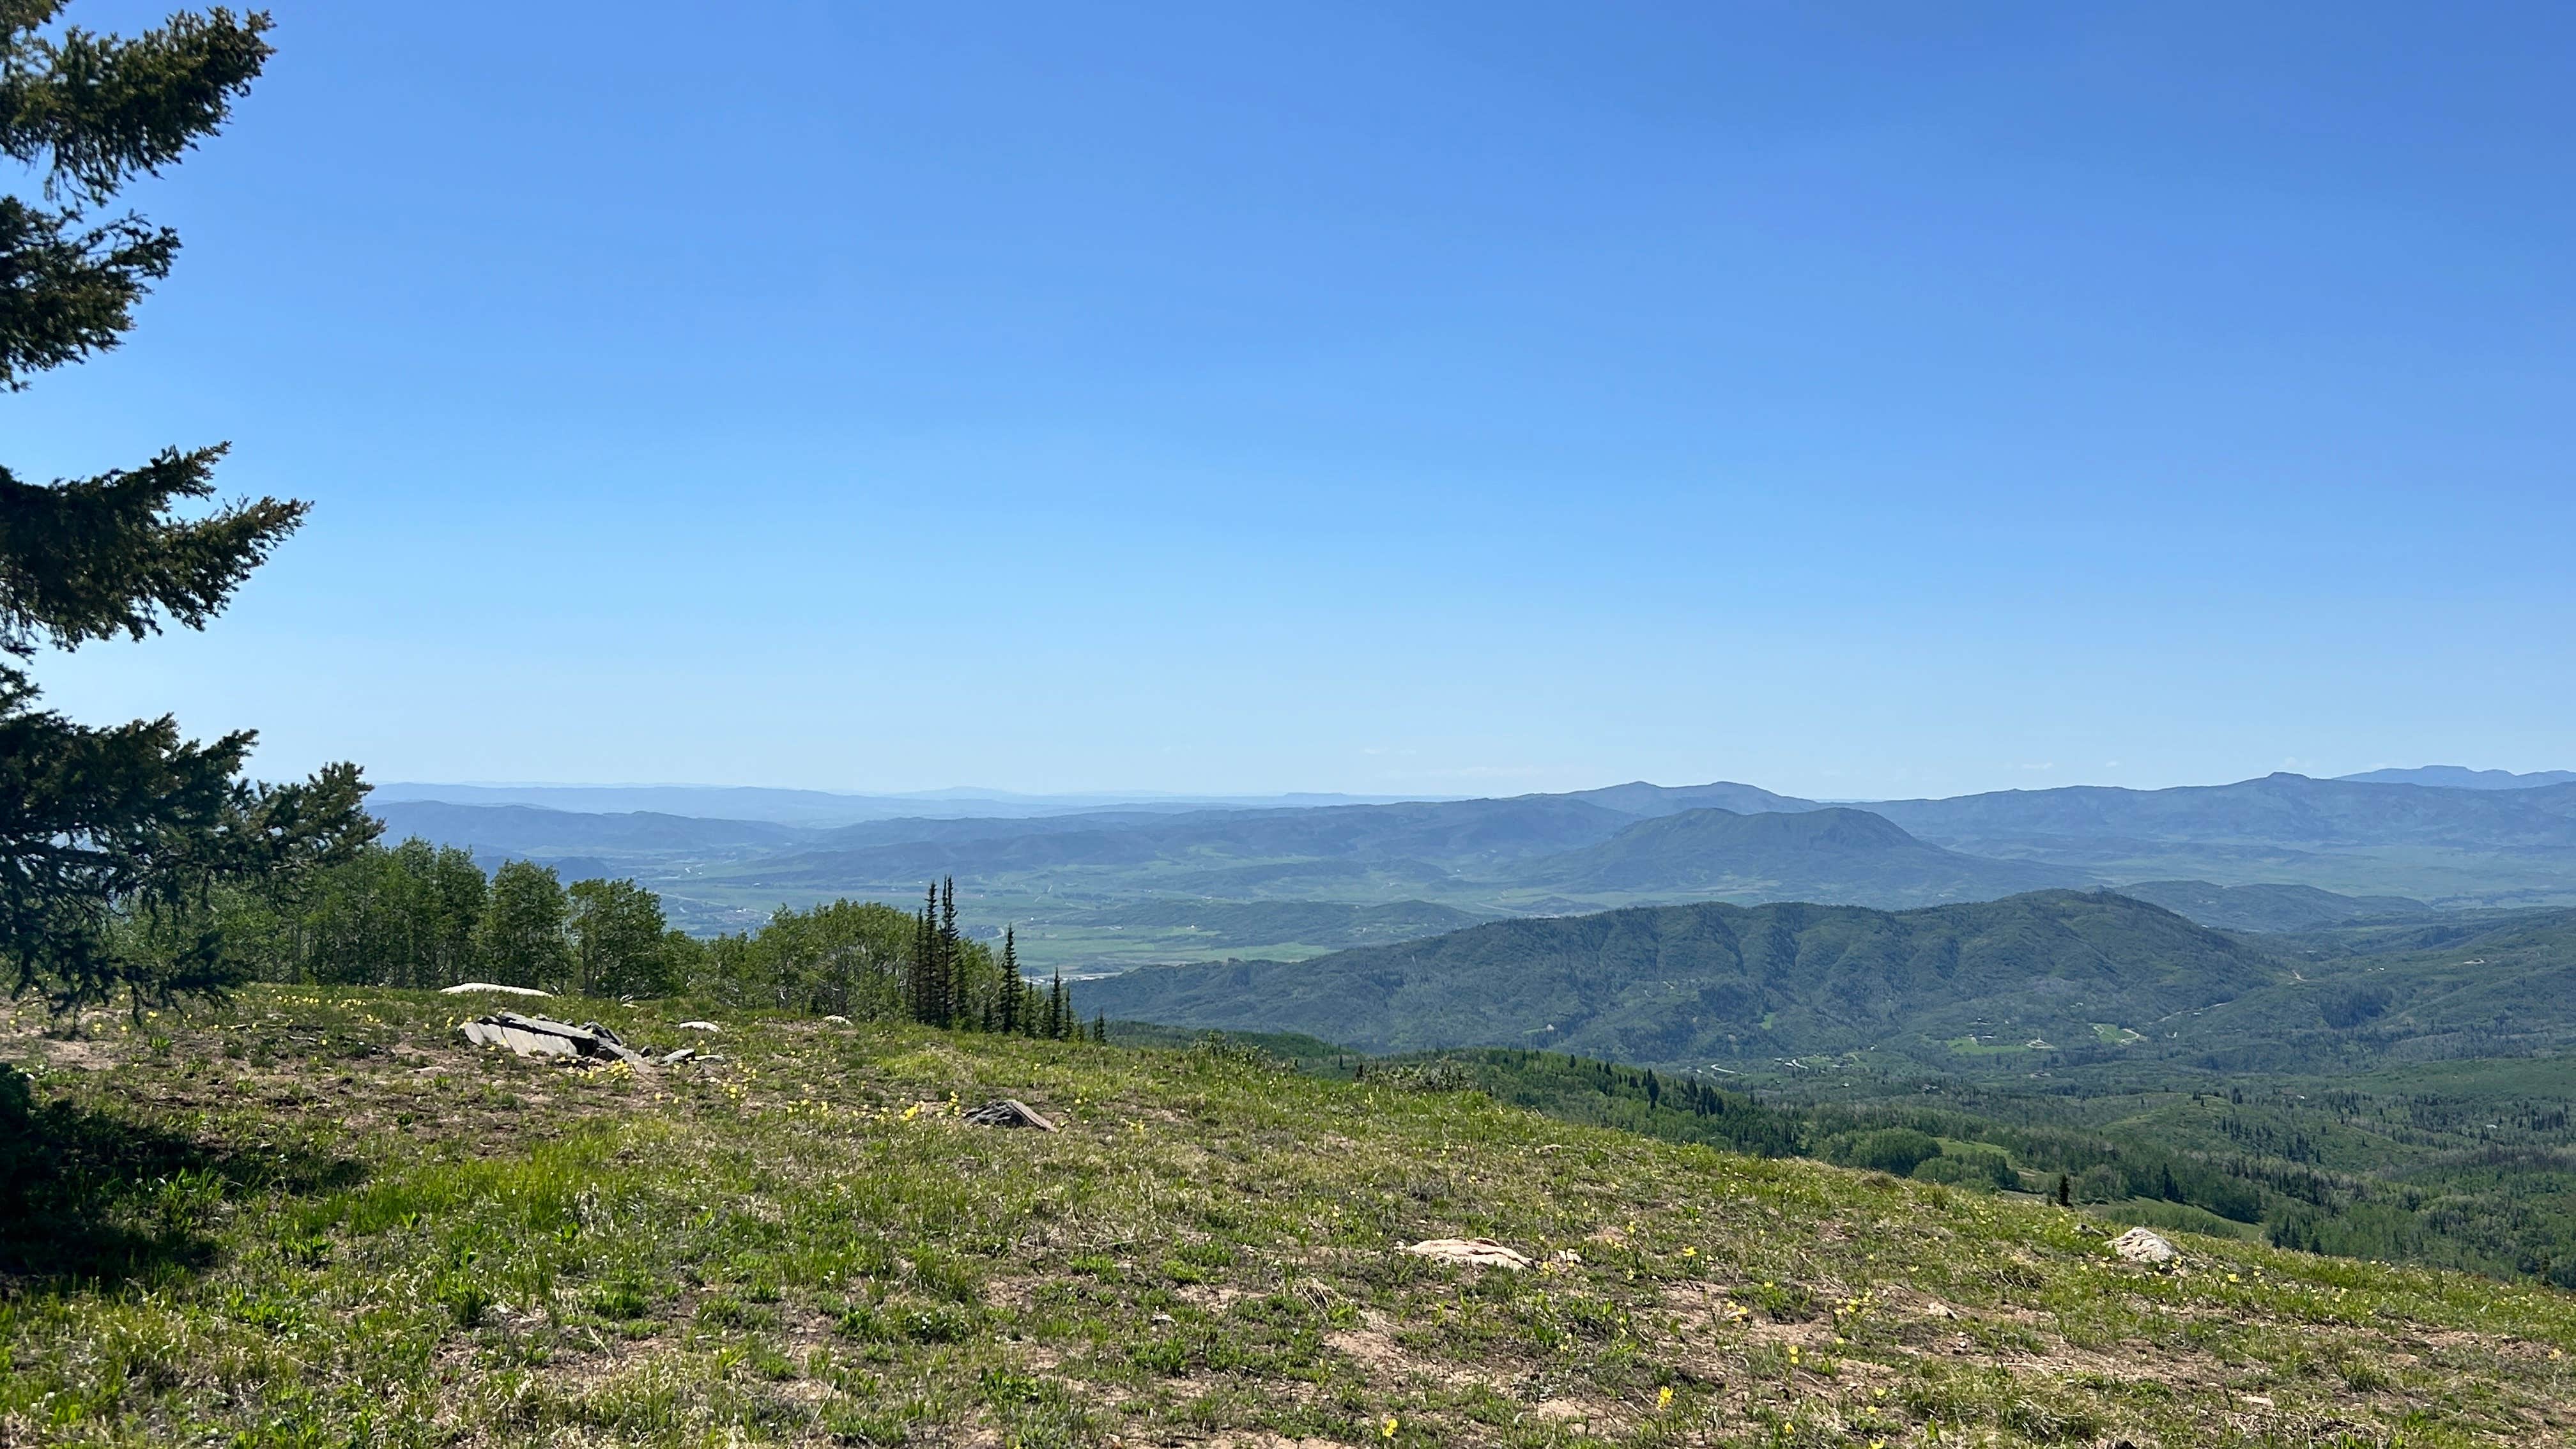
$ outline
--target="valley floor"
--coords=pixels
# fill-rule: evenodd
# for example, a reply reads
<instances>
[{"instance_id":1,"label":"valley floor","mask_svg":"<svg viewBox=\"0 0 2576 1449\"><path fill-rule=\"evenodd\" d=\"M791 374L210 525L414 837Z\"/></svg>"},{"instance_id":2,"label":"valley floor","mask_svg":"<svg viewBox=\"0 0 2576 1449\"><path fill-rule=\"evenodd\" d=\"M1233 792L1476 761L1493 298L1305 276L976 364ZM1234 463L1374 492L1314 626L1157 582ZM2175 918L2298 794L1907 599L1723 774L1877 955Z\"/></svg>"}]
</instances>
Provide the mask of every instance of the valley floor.
<instances>
[{"instance_id":1,"label":"valley floor","mask_svg":"<svg viewBox=\"0 0 2576 1449\"><path fill-rule=\"evenodd\" d=\"M2576 1298L2551 1290L2188 1237L2179 1269L2139 1268L2106 1253L2107 1229L2073 1211L1802 1162L1759 1160L1555 1122L1463 1093L1298 1078L1223 1050L1149 1051L793 1020L727 1019L719 1037L677 1031L678 1006L554 1003L645 1042L721 1052L716 1063L581 1073L463 1045L456 999L400 992L257 988L223 1009L55 1034L29 1005L0 1018L0 1057L26 1069L0 1095L0 1444L461 1445L538 1444L1741 1444L2526 1445L2576 1437ZM1395 1251L1418 1238L1491 1236L1540 1260L1530 1272L1445 1268ZM974 1128L957 1110L1016 1096L1065 1122L1059 1134Z\"/></svg>"}]
</instances>

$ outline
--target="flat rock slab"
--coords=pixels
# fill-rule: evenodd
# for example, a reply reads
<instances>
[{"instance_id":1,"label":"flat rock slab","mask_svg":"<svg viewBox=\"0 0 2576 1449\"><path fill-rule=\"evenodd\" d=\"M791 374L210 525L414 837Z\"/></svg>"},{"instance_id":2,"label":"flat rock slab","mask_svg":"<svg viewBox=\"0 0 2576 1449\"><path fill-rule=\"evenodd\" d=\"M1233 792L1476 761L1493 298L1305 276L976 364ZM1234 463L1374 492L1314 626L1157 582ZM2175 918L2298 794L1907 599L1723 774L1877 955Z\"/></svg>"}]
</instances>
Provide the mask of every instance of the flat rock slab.
<instances>
[{"instance_id":1,"label":"flat rock slab","mask_svg":"<svg viewBox=\"0 0 2576 1449\"><path fill-rule=\"evenodd\" d=\"M440 994L458 995L462 994L491 993L543 998L551 997L552 993L539 989L480 982L468 982L441 989Z\"/></svg>"},{"instance_id":2,"label":"flat rock slab","mask_svg":"<svg viewBox=\"0 0 2576 1449\"><path fill-rule=\"evenodd\" d=\"M504 1047L523 1057L576 1058L608 1058L642 1066L648 1060L622 1043L612 1031L596 1023L577 1026L541 1017L531 1017L512 1012L497 1012L463 1023L460 1029L468 1040L479 1045Z\"/></svg>"},{"instance_id":3,"label":"flat rock slab","mask_svg":"<svg viewBox=\"0 0 2576 1449\"><path fill-rule=\"evenodd\" d=\"M970 1124L1011 1128L1030 1128L1051 1132L1059 1130L1057 1124L1016 1099L1002 1099L962 1114L962 1120Z\"/></svg>"},{"instance_id":4,"label":"flat rock slab","mask_svg":"<svg viewBox=\"0 0 2576 1449\"><path fill-rule=\"evenodd\" d=\"M2109 1242L2110 1251L2128 1261L2153 1264L2172 1262L2180 1256L2174 1245L2160 1235L2144 1227L2135 1227Z\"/></svg>"},{"instance_id":5,"label":"flat rock slab","mask_svg":"<svg viewBox=\"0 0 2576 1449\"><path fill-rule=\"evenodd\" d=\"M1433 1260L1482 1267L1498 1267L1519 1270L1533 1266L1531 1259L1515 1250L1489 1239L1463 1239L1450 1238L1428 1240L1401 1248L1401 1252Z\"/></svg>"}]
</instances>

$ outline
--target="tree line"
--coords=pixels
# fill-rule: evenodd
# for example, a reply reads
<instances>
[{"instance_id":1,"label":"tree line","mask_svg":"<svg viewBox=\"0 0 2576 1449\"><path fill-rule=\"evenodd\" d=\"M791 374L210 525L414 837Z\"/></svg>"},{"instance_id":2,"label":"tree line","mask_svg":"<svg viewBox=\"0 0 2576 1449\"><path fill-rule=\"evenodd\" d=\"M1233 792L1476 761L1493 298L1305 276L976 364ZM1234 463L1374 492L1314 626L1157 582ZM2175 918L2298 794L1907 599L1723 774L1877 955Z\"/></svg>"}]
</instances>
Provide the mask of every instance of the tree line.
<instances>
[{"instance_id":1,"label":"tree line","mask_svg":"<svg viewBox=\"0 0 2576 1449\"><path fill-rule=\"evenodd\" d=\"M1022 976L1014 931L1006 930L998 949L959 930L954 879L930 886L918 911L845 900L803 909L780 908L758 929L703 940L669 926L659 896L631 879L584 879L565 884L551 867L524 860L506 861L488 875L468 852L414 838L393 846L365 843L300 876L232 891L214 902L204 919L253 980L431 989L475 980L602 997L701 996L742 1009L917 1022L937 1027L1055 1039L1106 1039L1106 1021L1078 1021L1060 972L1044 986Z\"/></svg>"}]
</instances>

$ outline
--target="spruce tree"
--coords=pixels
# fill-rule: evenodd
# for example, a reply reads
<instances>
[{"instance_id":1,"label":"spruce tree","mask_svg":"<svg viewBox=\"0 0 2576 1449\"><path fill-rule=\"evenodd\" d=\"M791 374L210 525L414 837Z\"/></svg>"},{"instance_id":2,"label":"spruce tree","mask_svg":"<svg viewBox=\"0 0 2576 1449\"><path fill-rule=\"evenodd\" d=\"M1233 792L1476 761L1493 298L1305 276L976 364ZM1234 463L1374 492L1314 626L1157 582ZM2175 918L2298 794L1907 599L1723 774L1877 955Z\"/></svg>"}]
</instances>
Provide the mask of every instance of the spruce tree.
<instances>
[{"instance_id":1,"label":"spruce tree","mask_svg":"<svg viewBox=\"0 0 2576 1449\"><path fill-rule=\"evenodd\" d=\"M963 1017L962 949L957 927L953 876L943 879L937 937L939 968L938 982L938 1022L943 1026L959 1024Z\"/></svg>"},{"instance_id":2,"label":"spruce tree","mask_svg":"<svg viewBox=\"0 0 2576 1449\"><path fill-rule=\"evenodd\" d=\"M925 903L916 914L912 957L906 977L913 1020L927 1025L934 1021L935 983L937 939L933 924L936 899L936 884L928 888Z\"/></svg>"},{"instance_id":3,"label":"spruce tree","mask_svg":"<svg viewBox=\"0 0 2576 1449\"><path fill-rule=\"evenodd\" d=\"M1060 967L1054 973L1046 1010L1046 1035L1049 1039L1062 1040L1069 1036L1068 999L1062 980Z\"/></svg>"},{"instance_id":4,"label":"spruce tree","mask_svg":"<svg viewBox=\"0 0 2576 1449\"><path fill-rule=\"evenodd\" d=\"M1014 1034L1020 1030L1023 987L1019 973L1015 944L1015 928L1007 925L1000 963L1000 977L995 995L998 1012L997 1030L1005 1034Z\"/></svg>"},{"instance_id":5,"label":"spruce tree","mask_svg":"<svg viewBox=\"0 0 2576 1449\"><path fill-rule=\"evenodd\" d=\"M1105 1045L1108 1041L1108 1031L1104 1009L1096 1013L1092 1029L1092 1041Z\"/></svg>"},{"instance_id":6,"label":"spruce tree","mask_svg":"<svg viewBox=\"0 0 2576 1449\"><path fill-rule=\"evenodd\" d=\"M33 483L0 466L0 962L13 996L40 991L58 1012L123 997L133 1011L238 981L245 964L205 906L227 886L274 892L324 862L351 859L373 834L356 768L337 765L302 784L258 789L238 778L255 736L236 730L209 743L185 738L172 717L93 729L42 708L29 668L40 652L154 635L167 624L202 629L304 517L305 504L270 497L204 509L225 444L164 450L139 467ZM180 243L172 230L106 211L129 182L163 172L220 129L271 53L266 14L183 13L130 38L55 27L61 0L0 0L0 153L25 168L26 190L0 190L0 394L25 391L34 376L112 350L132 326L134 305L170 271Z\"/></svg>"}]
</instances>

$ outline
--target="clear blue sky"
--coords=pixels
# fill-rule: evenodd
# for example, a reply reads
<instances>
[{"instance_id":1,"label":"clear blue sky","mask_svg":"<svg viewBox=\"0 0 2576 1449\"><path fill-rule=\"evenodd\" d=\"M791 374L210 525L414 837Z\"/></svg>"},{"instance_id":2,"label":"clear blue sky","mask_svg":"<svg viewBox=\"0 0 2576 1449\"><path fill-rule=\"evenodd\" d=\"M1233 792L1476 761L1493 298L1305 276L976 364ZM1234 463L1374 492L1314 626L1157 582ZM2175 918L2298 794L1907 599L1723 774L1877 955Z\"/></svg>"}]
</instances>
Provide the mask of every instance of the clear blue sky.
<instances>
[{"instance_id":1,"label":"clear blue sky","mask_svg":"<svg viewBox=\"0 0 2576 1449\"><path fill-rule=\"evenodd\" d=\"M269 774L355 757L379 778L1474 793L1726 777L1844 798L2094 781L2154 785L2440 761L2522 769L2576 766L2576 487L2576 12L2560 5L1363 5L283 4L274 65L228 134L138 200L189 244L125 350L0 401L7 462L39 477L131 463L163 443L233 439L228 486L311 498L315 517L208 636L94 649L42 669L56 703L95 720L174 710L194 732L258 726ZM159 7L79 0L74 18L126 29Z\"/></svg>"}]
</instances>

